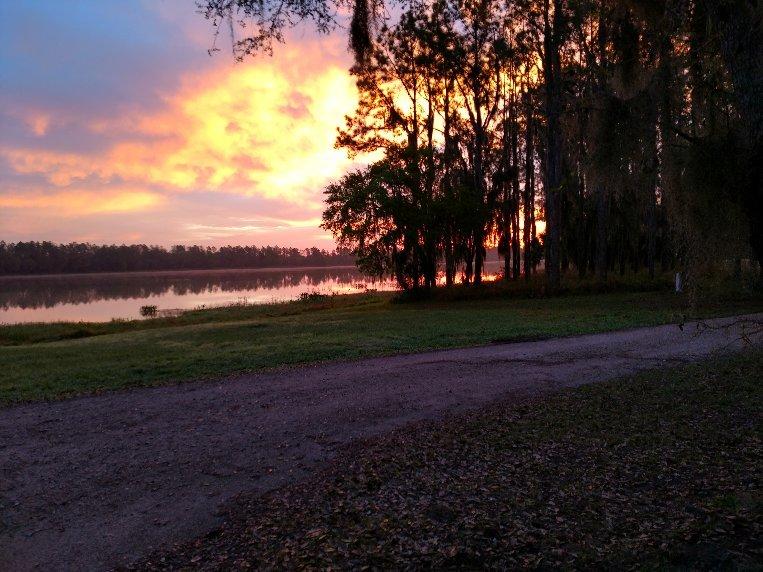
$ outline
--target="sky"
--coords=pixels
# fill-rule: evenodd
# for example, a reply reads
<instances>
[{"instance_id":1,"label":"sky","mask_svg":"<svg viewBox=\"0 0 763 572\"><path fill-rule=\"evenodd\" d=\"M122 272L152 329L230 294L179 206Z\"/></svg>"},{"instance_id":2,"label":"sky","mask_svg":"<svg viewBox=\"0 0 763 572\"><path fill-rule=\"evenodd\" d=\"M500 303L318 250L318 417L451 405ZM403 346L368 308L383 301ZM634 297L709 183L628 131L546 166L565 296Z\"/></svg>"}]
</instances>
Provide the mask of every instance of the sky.
<instances>
[{"instance_id":1,"label":"sky","mask_svg":"<svg viewBox=\"0 0 763 572\"><path fill-rule=\"evenodd\" d=\"M196 12L195 0L0 0L0 189L0 241L45 240L68 242L224 245L239 244L334 247L330 235L319 228L324 186L353 166L345 152L334 148L335 131L354 108L358 97L348 71L351 61L343 31L320 37L305 27L291 32L285 45L277 45L273 56L259 55L237 64L230 50L230 38L223 35L217 40L221 51L209 56L213 41L212 25Z\"/></svg>"}]
</instances>

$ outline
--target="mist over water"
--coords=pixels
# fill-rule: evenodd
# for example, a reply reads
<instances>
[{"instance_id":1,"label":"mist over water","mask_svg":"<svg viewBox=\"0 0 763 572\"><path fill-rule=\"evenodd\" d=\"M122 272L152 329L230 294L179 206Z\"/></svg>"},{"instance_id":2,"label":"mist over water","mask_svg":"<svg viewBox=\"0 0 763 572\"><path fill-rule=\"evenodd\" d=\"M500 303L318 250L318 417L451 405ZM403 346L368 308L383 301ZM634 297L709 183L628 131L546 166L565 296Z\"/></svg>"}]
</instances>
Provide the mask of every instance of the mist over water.
<instances>
[{"instance_id":1,"label":"mist over water","mask_svg":"<svg viewBox=\"0 0 763 572\"><path fill-rule=\"evenodd\" d=\"M126 319L140 318L140 306L155 305L158 310L189 309L245 302L257 303L292 300L304 293L320 292L324 294L361 292L367 289L392 290L396 287L392 281L375 281L363 275L354 267L334 267L326 268L179 271L11 277L0 277L0 323L21 323L47 321L108 321L115 318Z\"/></svg>"},{"instance_id":2,"label":"mist over water","mask_svg":"<svg viewBox=\"0 0 763 572\"><path fill-rule=\"evenodd\" d=\"M356 293L371 290L390 291L398 288L393 280L376 280L362 274L353 266L342 267L172 271L49 275L39 276L0 276L0 324L61 321L79 321L102 322L118 319L141 319L141 306L156 306L158 311L184 310L241 303L263 303L296 300L302 293L341 294ZM500 269L499 260L486 260L484 280L497 279Z\"/></svg>"}]
</instances>

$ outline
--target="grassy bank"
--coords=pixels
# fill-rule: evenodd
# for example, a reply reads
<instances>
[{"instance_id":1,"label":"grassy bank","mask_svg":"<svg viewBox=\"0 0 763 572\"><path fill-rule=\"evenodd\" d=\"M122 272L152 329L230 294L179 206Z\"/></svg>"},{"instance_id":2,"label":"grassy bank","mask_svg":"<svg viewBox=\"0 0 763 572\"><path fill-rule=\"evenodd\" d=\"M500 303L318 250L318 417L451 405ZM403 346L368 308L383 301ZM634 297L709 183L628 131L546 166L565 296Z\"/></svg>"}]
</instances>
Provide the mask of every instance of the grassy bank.
<instances>
[{"instance_id":1,"label":"grassy bank","mask_svg":"<svg viewBox=\"0 0 763 572\"><path fill-rule=\"evenodd\" d=\"M581 294L573 291L555 298L506 296L501 290L485 290L483 299L473 299L471 291L460 300L457 295L418 303L392 303L390 294L374 293L311 299L300 302L259 306L242 306L190 312L179 317L99 324L71 323L0 326L0 362L4 368L0 380L0 403L7 404L33 400L56 399L79 394L181 381L294 364L498 342L594 332L679 321L686 302L668 291ZM713 316L763 310L763 297L733 295L712 300L696 309L696 315Z\"/></svg>"},{"instance_id":2,"label":"grassy bank","mask_svg":"<svg viewBox=\"0 0 763 572\"><path fill-rule=\"evenodd\" d=\"M501 405L453 419L410 427L345 451L324 474L264 497L241 497L218 531L142 562L139 569L472 569L677 569L750 570L763 568L760 546L761 454L763 353L753 350L740 356L593 385L517 405Z\"/></svg>"}]
</instances>

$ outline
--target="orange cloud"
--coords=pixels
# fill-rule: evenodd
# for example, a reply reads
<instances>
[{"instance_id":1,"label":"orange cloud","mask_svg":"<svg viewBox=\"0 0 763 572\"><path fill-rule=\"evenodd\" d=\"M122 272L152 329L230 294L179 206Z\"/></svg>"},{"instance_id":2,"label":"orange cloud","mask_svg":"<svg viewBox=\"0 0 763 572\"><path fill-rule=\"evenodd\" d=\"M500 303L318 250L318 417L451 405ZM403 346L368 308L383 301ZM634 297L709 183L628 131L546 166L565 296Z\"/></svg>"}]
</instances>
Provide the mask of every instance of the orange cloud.
<instances>
[{"instance_id":1,"label":"orange cloud","mask_svg":"<svg viewBox=\"0 0 763 572\"><path fill-rule=\"evenodd\" d=\"M50 117L46 115L39 114L27 118L27 124L31 130L36 136L40 137L44 136L47 132L50 125Z\"/></svg>"},{"instance_id":2,"label":"orange cloud","mask_svg":"<svg viewBox=\"0 0 763 572\"><path fill-rule=\"evenodd\" d=\"M12 105L3 110L6 115L19 119L31 133L38 137L42 137L46 135L52 123L52 118L49 113L32 108L14 106Z\"/></svg>"},{"instance_id":3,"label":"orange cloud","mask_svg":"<svg viewBox=\"0 0 763 572\"><path fill-rule=\"evenodd\" d=\"M0 208L15 209L33 209L39 211L53 211L60 216L73 216L141 211L155 207L164 201L163 196L141 190L131 189L112 190L104 192L78 189L71 189L55 193L40 193L17 195L0 195Z\"/></svg>"},{"instance_id":4,"label":"orange cloud","mask_svg":"<svg viewBox=\"0 0 763 572\"><path fill-rule=\"evenodd\" d=\"M185 228L199 238L209 239L252 234L269 234L281 231L291 231L301 229L315 229L319 227L321 222L321 218L313 218L302 220L293 220L270 217L261 217L257 219L237 219L235 224L223 225L187 224ZM322 239L328 235L321 235Z\"/></svg>"},{"instance_id":5,"label":"orange cloud","mask_svg":"<svg viewBox=\"0 0 763 572\"><path fill-rule=\"evenodd\" d=\"M10 166L16 173L25 174L43 174L54 186L66 186L77 180L83 179L93 174L101 175L102 169L97 159L72 153L65 153L32 149L1 147L0 153L8 162Z\"/></svg>"},{"instance_id":6,"label":"orange cloud","mask_svg":"<svg viewBox=\"0 0 763 572\"><path fill-rule=\"evenodd\" d=\"M334 148L336 128L342 124L344 116L355 108L357 97L355 87L343 63L325 63L317 46L284 47L275 58L259 58L243 65L227 65L210 73L187 78L180 92L167 98L167 108L160 113L144 114L137 112L112 118L94 118L89 127L92 132L116 135L118 141L99 154L66 153L33 149L0 148L0 153L16 173L42 175L54 186L65 187L87 179L107 183L117 180L134 186L149 185L172 191L213 190L285 200L295 204L317 205L321 199L319 191L329 180L340 176L351 164L345 153Z\"/></svg>"}]
</instances>

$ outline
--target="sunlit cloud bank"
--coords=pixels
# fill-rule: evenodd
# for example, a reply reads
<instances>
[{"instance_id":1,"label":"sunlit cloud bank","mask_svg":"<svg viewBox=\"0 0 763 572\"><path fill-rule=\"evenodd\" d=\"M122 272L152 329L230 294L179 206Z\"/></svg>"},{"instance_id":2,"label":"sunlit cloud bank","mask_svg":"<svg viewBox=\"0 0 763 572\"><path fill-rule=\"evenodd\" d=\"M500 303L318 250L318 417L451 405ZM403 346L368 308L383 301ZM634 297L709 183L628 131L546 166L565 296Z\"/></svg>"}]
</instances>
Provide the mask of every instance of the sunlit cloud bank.
<instances>
[{"instance_id":1,"label":"sunlit cloud bank","mask_svg":"<svg viewBox=\"0 0 763 572\"><path fill-rule=\"evenodd\" d=\"M16 173L41 175L53 186L62 187L84 181L108 184L116 180L159 186L169 191L222 190L300 203L315 202L315 191L350 165L345 153L333 148L336 129L345 114L355 106L354 86L344 69L302 56L300 47L291 47L278 60L262 59L256 62L187 78L181 92L167 98L167 110L157 114L93 119L86 128L95 133L120 134L122 139L100 153L83 154L27 148L2 147L0 154ZM30 124L30 129L40 132L45 128L41 119Z\"/></svg>"},{"instance_id":2,"label":"sunlit cloud bank","mask_svg":"<svg viewBox=\"0 0 763 572\"><path fill-rule=\"evenodd\" d=\"M160 205L164 202L164 196L139 189L133 189L111 190L99 192L77 189L67 189L60 192L52 193L33 193L15 194L11 193L0 195L0 208L9 209L31 209L37 211L52 211L63 217L75 217L106 213L115 213L139 211L147 210Z\"/></svg>"},{"instance_id":3,"label":"sunlit cloud bank","mask_svg":"<svg viewBox=\"0 0 763 572\"><path fill-rule=\"evenodd\" d=\"M89 93L84 81L81 105L64 104L38 86L28 99L19 88L2 97L0 154L0 239L77 239L87 235L98 241L121 241L138 236L149 242L243 242L330 246L330 237L319 229L323 187L353 165L344 152L333 147L337 128L356 105L356 91L347 70L349 60L342 37L294 38L271 58L264 56L237 65L224 53L210 59L199 44L208 24L185 17L178 20L192 29L179 36L188 39L187 49L203 54L166 70L175 80L125 76L125 83L143 82L144 93L134 101L115 101L113 106ZM100 62L88 73L120 75L120 71ZM166 27L174 25L166 8L157 16ZM11 69L11 81L24 75Z\"/></svg>"}]
</instances>

